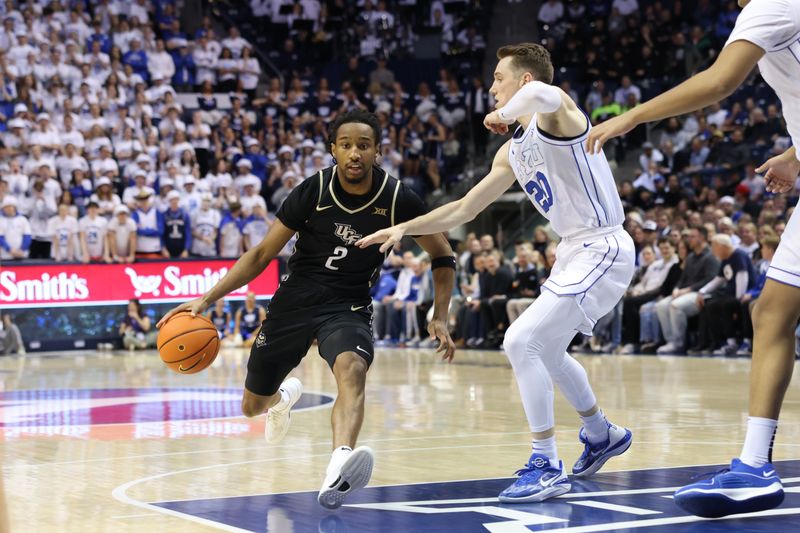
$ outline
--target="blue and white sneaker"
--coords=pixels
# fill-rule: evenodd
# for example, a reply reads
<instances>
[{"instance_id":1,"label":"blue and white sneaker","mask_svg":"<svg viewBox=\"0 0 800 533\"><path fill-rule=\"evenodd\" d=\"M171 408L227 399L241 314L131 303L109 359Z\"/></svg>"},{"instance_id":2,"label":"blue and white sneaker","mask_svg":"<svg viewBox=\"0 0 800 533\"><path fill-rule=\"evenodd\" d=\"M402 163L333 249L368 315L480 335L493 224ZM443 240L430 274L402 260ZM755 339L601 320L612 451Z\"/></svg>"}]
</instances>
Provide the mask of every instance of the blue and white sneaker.
<instances>
[{"instance_id":1,"label":"blue and white sneaker","mask_svg":"<svg viewBox=\"0 0 800 533\"><path fill-rule=\"evenodd\" d=\"M682 509L694 515L707 518L717 518L731 514L756 512L771 509L781 504L784 498L784 492L780 479L771 463L767 463L759 468L752 467L734 458L729 469L713 473L710 478L688 485L677 490L674 495L674 502Z\"/></svg>"},{"instance_id":2,"label":"blue and white sneaker","mask_svg":"<svg viewBox=\"0 0 800 533\"><path fill-rule=\"evenodd\" d=\"M524 468L519 470L515 474L519 476L515 482L499 494L498 498L501 503L521 503L540 502L566 493L571 490L571 484L560 460L557 468L552 466L549 458L541 454L533 454Z\"/></svg>"},{"instance_id":3,"label":"blue and white sneaker","mask_svg":"<svg viewBox=\"0 0 800 533\"><path fill-rule=\"evenodd\" d=\"M592 475L598 471L610 458L620 455L629 449L632 443L632 432L626 428L617 426L608 422L608 439L601 443L595 444L591 444L585 434L583 426L579 432L579 440L585 444L584 451L574 465L572 472L577 477L584 477Z\"/></svg>"}]
</instances>

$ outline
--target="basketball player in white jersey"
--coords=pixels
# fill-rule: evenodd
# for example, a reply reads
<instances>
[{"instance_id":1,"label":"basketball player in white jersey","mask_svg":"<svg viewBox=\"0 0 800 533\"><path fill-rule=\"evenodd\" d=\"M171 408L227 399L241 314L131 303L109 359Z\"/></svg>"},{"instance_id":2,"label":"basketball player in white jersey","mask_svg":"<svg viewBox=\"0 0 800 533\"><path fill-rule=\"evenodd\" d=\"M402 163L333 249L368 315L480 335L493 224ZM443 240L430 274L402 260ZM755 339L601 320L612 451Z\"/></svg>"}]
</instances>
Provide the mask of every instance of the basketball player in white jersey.
<instances>
[{"instance_id":1,"label":"basketball player in white jersey","mask_svg":"<svg viewBox=\"0 0 800 533\"><path fill-rule=\"evenodd\" d=\"M682 508L698 516L717 517L737 513L762 511L779 505L785 497L780 480L771 463L772 444L783 399L791 379L794 363L794 329L800 317L800 216L796 208L788 223L767 273L767 280L753 313L755 331L750 386L749 416L745 440L740 458L733 459L730 469L678 490L674 500ZM713 65L675 88L595 128L587 140L588 151L598 151L608 139L624 134L639 124L694 111L726 98L746 79L755 66L780 99L793 147L761 165L756 172L764 173L768 191L782 193L793 190L800 168L796 147L800 141L800 0L738 0L743 9L727 42Z\"/></svg>"},{"instance_id":2,"label":"basketball player in white jersey","mask_svg":"<svg viewBox=\"0 0 800 533\"><path fill-rule=\"evenodd\" d=\"M629 430L609 423L599 408L583 367L565 351L577 332L591 335L593 325L621 299L633 275L635 254L632 240L623 229L624 213L605 155L587 155L582 146L591 127L586 115L565 92L552 85L553 69L548 51L538 44L524 43L500 48L491 91L499 108L485 117L484 125L496 133L507 133L509 124L520 122L514 136L496 153L490 173L463 198L415 219L370 235L357 243L362 247L384 241L380 251L388 250L405 235L436 234L470 221L517 180L534 205L562 238L557 250L557 260L539 298L510 326L505 335L504 348L513 368L533 439L533 453L515 483L499 494L502 502L538 502L570 491L571 485L556 449L554 425L553 390L554 382L584 420L579 436L586 448L572 469L575 476L587 476L597 472L608 459L627 450L633 438Z\"/></svg>"}]
</instances>

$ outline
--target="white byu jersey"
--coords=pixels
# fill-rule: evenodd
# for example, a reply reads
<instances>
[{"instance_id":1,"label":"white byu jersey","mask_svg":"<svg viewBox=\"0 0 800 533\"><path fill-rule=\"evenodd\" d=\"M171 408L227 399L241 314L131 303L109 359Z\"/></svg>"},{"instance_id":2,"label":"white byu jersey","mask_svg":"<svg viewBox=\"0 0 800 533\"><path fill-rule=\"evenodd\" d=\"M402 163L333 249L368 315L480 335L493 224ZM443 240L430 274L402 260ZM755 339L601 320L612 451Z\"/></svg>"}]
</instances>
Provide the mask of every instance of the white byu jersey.
<instances>
[{"instance_id":1,"label":"white byu jersey","mask_svg":"<svg viewBox=\"0 0 800 533\"><path fill-rule=\"evenodd\" d=\"M758 62L759 71L764 79L775 92L781 101L783 114L794 146L800 146L800 0L760 0L750 2L738 16L734 28L725 46L739 40L745 40L758 46L766 52ZM796 208L789 221L769 268L767 276L782 283L800 287L800 216ZM800 160L800 150L796 155Z\"/></svg>"},{"instance_id":2,"label":"white byu jersey","mask_svg":"<svg viewBox=\"0 0 800 533\"><path fill-rule=\"evenodd\" d=\"M624 213L613 176L605 156L602 152L593 155L585 152L584 143L590 128L578 137L567 139L555 137L538 129L535 114L532 120L526 131L519 127L512 138L509 148L509 160L517 180L537 210L549 220L554 231L561 237L568 237L580 233L623 225Z\"/></svg>"}]
</instances>

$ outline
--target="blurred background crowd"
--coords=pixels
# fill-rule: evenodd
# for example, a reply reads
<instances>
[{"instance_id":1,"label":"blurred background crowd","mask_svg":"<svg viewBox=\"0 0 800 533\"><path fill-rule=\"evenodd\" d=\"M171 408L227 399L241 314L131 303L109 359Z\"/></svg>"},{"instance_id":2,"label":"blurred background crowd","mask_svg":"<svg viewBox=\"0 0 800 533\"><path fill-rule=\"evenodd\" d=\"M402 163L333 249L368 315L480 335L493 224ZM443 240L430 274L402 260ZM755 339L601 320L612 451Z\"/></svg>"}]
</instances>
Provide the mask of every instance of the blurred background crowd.
<instances>
[{"instance_id":1,"label":"blurred background crowd","mask_svg":"<svg viewBox=\"0 0 800 533\"><path fill-rule=\"evenodd\" d=\"M482 126L482 118L494 105L486 85L494 60L490 28L493 12L506 1L323 0L257 0L197 5L205 16L186 26L187 0L0 2L0 261L128 262L167 257L237 257L266 235L276 209L299 182L332 163L325 128L340 113L360 107L377 113L382 126L381 165L433 204L447 200L479 180L497 144ZM637 129L608 147L627 215L626 227L637 243L639 271L626 298L597 327L593 342L579 342L578 350L633 352L747 354L752 333L748 312L757 297L769 261L798 195L769 196L755 168L790 145L776 97L756 72L732 97L703 111ZM708 66L719 53L739 12L735 2L662 0L546 1L533 14L529 37L549 48L556 68L555 83L582 105L594 125L617 115ZM545 220L533 218L511 240L500 231L458 239L460 280L450 322L463 346L498 347L505 329L535 298L552 265L556 241ZM399 249L388 258L375 294L375 335L381 342L413 345L425 338L425 322L432 298L428 261L411 249Z\"/></svg>"}]
</instances>

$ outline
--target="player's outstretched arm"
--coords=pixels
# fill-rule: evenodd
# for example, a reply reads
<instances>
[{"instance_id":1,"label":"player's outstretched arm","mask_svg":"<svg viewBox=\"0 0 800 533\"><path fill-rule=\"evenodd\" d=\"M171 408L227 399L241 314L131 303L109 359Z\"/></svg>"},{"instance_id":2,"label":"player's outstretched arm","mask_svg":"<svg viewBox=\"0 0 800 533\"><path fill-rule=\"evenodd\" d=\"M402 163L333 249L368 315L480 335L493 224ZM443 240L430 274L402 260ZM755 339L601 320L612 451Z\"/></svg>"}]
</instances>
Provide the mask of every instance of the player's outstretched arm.
<instances>
[{"instance_id":1,"label":"player's outstretched arm","mask_svg":"<svg viewBox=\"0 0 800 533\"><path fill-rule=\"evenodd\" d=\"M452 248L443 234L439 234L416 237L416 241L429 255L433 261L432 268L432 273L434 289L434 312L432 320L428 324L428 331L432 339L438 339L439 343L437 353L442 352L442 360L452 361L455 353L455 344L449 334L448 325L449 307L455 281L455 259ZM452 267L441 265L435 263L447 260L451 260Z\"/></svg>"},{"instance_id":2,"label":"player's outstretched arm","mask_svg":"<svg viewBox=\"0 0 800 533\"><path fill-rule=\"evenodd\" d=\"M363 238L355 244L361 248L365 248L374 244L383 243L380 249L382 253L390 249L406 235L430 235L442 232L470 221L511 186L515 178L508 159L508 153L509 141L500 148L495 157L490 172L461 199L444 205L424 215L411 220L377 232Z\"/></svg>"},{"instance_id":3,"label":"player's outstretched arm","mask_svg":"<svg viewBox=\"0 0 800 533\"><path fill-rule=\"evenodd\" d=\"M586 149L588 153L598 153L606 141L624 134L641 124L691 112L717 102L730 95L746 78L764 54L764 50L749 41L738 40L725 47L711 67L695 75L674 88L641 105L635 107L619 116L615 117L592 128L587 138Z\"/></svg>"},{"instance_id":4,"label":"player's outstretched arm","mask_svg":"<svg viewBox=\"0 0 800 533\"><path fill-rule=\"evenodd\" d=\"M280 220L276 220L269 232L259 244L242 255L236 262L228 273L213 287L204 296L180 305L172 309L157 323L158 329L176 313L189 310L193 316L206 310L218 299L248 283L258 276L278 254L293 235L295 231L285 226Z\"/></svg>"}]
</instances>

